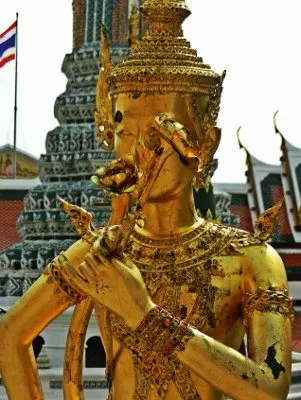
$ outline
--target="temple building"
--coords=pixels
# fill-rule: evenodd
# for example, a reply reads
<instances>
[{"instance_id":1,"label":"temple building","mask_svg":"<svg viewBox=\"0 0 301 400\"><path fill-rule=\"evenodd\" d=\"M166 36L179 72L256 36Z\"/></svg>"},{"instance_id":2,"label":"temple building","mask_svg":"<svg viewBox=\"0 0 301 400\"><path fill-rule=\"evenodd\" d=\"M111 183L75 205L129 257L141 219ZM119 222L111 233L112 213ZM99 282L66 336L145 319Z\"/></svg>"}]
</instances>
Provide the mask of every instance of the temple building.
<instances>
[{"instance_id":1,"label":"temple building","mask_svg":"<svg viewBox=\"0 0 301 400\"><path fill-rule=\"evenodd\" d=\"M28 191L31 190L40 183L38 176L38 159L32 155L20 149L16 148L16 179L13 179L13 157L14 149L12 145L7 144L0 147L0 216L1 220L0 239L0 252L4 250L11 245L19 242L20 238L16 229L16 223L24 207L23 200Z\"/></svg>"},{"instance_id":2,"label":"temple building","mask_svg":"<svg viewBox=\"0 0 301 400\"><path fill-rule=\"evenodd\" d=\"M30 154L22 150L16 148L16 179L32 179L38 177L38 159ZM11 179L13 176L13 156L14 150L13 145L7 144L0 147L0 179Z\"/></svg>"},{"instance_id":3,"label":"temple building","mask_svg":"<svg viewBox=\"0 0 301 400\"><path fill-rule=\"evenodd\" d=\"M113 154L101 149L96 139L94 120L96 84L99 72L99 41L101 24L105 24L109 33L113 63L119 63L129 52L129 43L133 46L138 38L137 28L142 29L140 20L136 13L140 0L73 0L73 51L63 59L62 70L68 80L65 92L57 97L54 107L54 113L59 125L46 134L46 153L41 155L39 162L39 180L35 187L27 191L16 224L20 241L15 237L0 247L0 307L9 308L41 274L44 268L53 258L72 244L78 237L67 216L60 207L59 196L92 212L96 226L105 225L110 214L110 200L89 180L95 170L113 158ZM247 167L247 184L214 184L214 198L212 184L196 195L200 215L253 232L256 218L264 211L283 198L283 204L271 243L278 251L286 267L292 296L297 307L294 335L294 349L301 351L301 315L298 311L301 300L301 151L286 141L285 136L279 132L282 139L280 166L267 165L256 159L246 149ZM44 369L40 373L45 396L49 400L62 398L62 371L65 343L72 309L69 309L41 333L44 344L40 362ZM84 386L87 399L106 398L105 359L100 341L96 320L92 317L87 332L84 359ZM0 147L0 179L5 162ZM201 206L200 197L207 198L206 206ZM0 385L0 399L5 389ZM2 187L0 186L0 206L2 199Z\"/></svg>"},{"instance_id":4,"label":"temple building","mask_svg":"<svg viewBox=\"0 0 301 400\"><path fill-rule=\"evenodd\" d=\"M0 238L0 252L6 249L10 246L21 241L17 231L16 226L19 217L24 207L24 198L30 189L31 190L40 183L39 178L33 179L4 179L0 180L0 217L1 221Z\"/></svg>"}]
</instances>

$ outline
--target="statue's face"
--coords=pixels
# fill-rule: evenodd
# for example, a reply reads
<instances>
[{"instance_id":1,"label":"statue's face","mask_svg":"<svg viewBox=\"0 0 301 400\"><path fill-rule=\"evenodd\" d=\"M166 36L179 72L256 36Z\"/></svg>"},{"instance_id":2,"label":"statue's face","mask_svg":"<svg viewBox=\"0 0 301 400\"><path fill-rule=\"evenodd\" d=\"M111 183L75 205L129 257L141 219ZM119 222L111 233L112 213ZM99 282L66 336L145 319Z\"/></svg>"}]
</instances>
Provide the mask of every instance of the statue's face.
<instances>
[{"instance_id":1,"label":"statue's face","mask_svg":"<svg viewBox=\"0 0 301 400\"><path fill-rule=\"evenodd\" d=\"M115 100L115 150L117 158L122 157L131 152L134 156L139 168L145 170L150 164L150 160L155 154L144 146L145 139L156 126L155 117L162 113L167 113L171 114L172 118L184 125L189 131L193 130L192 122L189 117L187 111L184 97L172 93L170 94L155 95L149 94L141 94L139 97L125 94L118 95ZM177 152L174 149L172 154L165 163L157 180L152 189L149 201L156 200L166 200L171 197L175 197L188 187L191 186L192 179L197 167L197 161L189 164L182 161Z\"/></svg>"}]
</instances>

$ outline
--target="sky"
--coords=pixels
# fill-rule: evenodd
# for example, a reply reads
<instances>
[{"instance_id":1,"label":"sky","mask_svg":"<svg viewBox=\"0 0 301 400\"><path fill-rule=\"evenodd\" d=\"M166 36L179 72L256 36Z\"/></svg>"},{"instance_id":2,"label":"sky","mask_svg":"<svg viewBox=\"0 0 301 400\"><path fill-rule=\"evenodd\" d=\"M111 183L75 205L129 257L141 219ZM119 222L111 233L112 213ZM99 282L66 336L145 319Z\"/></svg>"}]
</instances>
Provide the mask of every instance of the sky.
<instances>
[{"instance_id":1,"label":"sky","mask_svg":"<svg viewBox=\"0 0 301 400\"><path fill-rule=\"evenodd\" d=\"M241 126L241 140L251 153L263 162L271 164L279 164L280 150L280 137L274 134L273 123L273 115L279 109L278 124L286 139L296 146L301 148L301 128L299 123L301 86L301 48L300 0L185 0L193 13L184 24L185 36L203 59L218 73L227 70L218 125L222 128L223 136L217 155L219 166L215 176L216 182L245 182L245 152L239 149L236 138L236 130ZM53 108L56 97L65 90L66 78L60 71L64 55L72 50L72 0L11 0L7 2L0 0L0 32L4 31L15 19L15 12L19 12L18 134L17 145L21 149L38 157L45 152L45 140L47 132L58 124L53 115ZM0 69L0 147L8 142L13 143L14 67L14 61Z\"/></svg>"}]
</instances>

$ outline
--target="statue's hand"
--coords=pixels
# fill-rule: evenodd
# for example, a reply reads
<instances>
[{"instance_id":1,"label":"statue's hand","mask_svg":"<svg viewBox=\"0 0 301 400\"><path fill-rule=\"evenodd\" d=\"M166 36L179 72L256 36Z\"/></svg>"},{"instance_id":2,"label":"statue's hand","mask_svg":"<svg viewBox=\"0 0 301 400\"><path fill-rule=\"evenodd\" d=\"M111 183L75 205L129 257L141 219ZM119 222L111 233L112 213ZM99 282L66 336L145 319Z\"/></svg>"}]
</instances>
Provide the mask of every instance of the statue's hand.
<instances>
[{"instance_id":1,"label":"statue's hand","mask_svg":"<svg viewBox=\"0 0 301 400\"><path fill-rule=\"evenodd\" d=\"M167 141L173 147L176 152L187 160L198 159L199 155L199 150L197 141L193 139L192 135L188 131L183 125L168 116L168 114L163 113L155 118L156 125L160 134L161 138Z\"/></svg>"},{"instance_id":2,"label":"statue's hand","mask_svg":"<svg viewBox=\"0 0 301 400\"><path fill-rule=\"evenodd\" d=\"M124 319L125 322L129 328L135 329L146 315L154 306L148 294L145 284L137 267L128 259L111 258L110 260L105 257L100 250L93 247L92 252L86 255L85 262L80 265L78 269L75 269L69 264L68 268L74 282L79 288L92 297L95 301L99 302Z\"/></svg>"}]
</instances>

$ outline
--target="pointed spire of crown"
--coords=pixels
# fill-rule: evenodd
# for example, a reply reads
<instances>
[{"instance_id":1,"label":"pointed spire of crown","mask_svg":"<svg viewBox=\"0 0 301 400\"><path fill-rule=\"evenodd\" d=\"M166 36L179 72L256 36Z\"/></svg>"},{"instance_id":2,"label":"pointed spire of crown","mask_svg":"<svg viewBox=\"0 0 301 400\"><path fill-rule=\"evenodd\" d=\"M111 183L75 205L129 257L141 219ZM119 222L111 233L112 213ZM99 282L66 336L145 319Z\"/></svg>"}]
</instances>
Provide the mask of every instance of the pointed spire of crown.
<instances>
[{"instance_id":1,"label":"pointed spire of crown","mask_svg":"<svg viewBox=\"0 0 301 400\"><path fill-rule=\"evenodd\" d=\"M192 49L189 42L183 36L182 23L191 13L184 0L145 0L140 8L147 28L141 40L135 47L123 63L114 68L109 78L111 90L114 94L129 92L153 92L158 93L169 92L200 93L211 96L217 89L221 88L223 78L213 71L208 64L203 63L202 58L198 57L196 50Z\"/></svg>"},{"instance_id":2,"label":"pointed spire of crown","mask_svg":"<svg viewBox=\"0 0 301 400\"><path fill-rule=\"evenodd\" d=\"M140 9L145 18L146 22L148 26L148 32L151 36L159 32L165 33L170 31L170 36L183 36L183 32L181 26L184 21L191 13L189 9L184 0L145 0L140 8Z\"/></svg>"}]
</instances>

